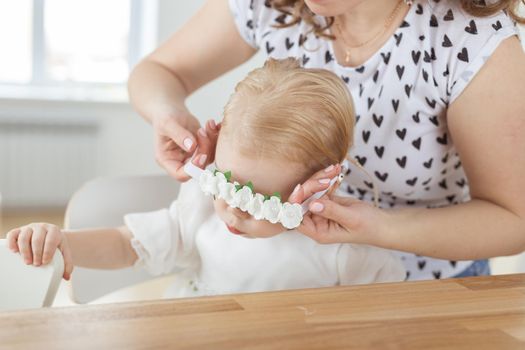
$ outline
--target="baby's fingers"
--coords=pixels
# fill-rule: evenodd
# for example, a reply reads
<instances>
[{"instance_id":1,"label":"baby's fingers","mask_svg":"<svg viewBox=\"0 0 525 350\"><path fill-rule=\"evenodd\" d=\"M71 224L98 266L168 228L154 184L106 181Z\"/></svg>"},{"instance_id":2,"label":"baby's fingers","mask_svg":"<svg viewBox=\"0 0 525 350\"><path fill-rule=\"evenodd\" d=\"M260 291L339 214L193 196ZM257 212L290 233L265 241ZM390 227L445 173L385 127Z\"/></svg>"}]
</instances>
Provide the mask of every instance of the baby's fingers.
<instances>
[{"instance_id":1,"label":"baby's fingers","mask_svg":"<svg viewBox=\"0 0 525 350\"><path fill-rule=\"evenodd\" d=\"M47 231L45 227L39 225L33 227L33 233L31 239L31 245L33 257L33 266L40 266L42 263L42 256L44 247L44 243L46 236Z\"/></svg>"},{"instance_id":2,"label":"baby's fingers","mask_svg":"<svg viewBox=\"0 0 525 350\"><path fill-rule=\"evenodd\" d=\"M7 233L6 238L8 244L8 248L15 253L19 253L18 244L18 238L21 231L19 228L15 228L17 229L13 229Z\"/></svg>"},{"instance_id":3,"label":"baby's fingers","mask_svg":"<svg viewBox=\"0 0 525 350\"><path fill-rule=\"evenodd\" d=\"M32 259L31 236L32 238L33 231L31 227L26 226L21 228L21 231L18 237L18 249L23 259L26 264L32 264L33 259Z\"/></svg>"},{"instance_id":4,"label":"baby's fingers","mask_svg":"<svg viewBox=\"0 0 525 350\"><path fill-rule=\"evenodd\" d=\"M42 257L42 264L47 264L52 261L55 252L61 241L61 234L59 228L51 227L47 233L44 245Z\"/></svg>"}]
</instances>

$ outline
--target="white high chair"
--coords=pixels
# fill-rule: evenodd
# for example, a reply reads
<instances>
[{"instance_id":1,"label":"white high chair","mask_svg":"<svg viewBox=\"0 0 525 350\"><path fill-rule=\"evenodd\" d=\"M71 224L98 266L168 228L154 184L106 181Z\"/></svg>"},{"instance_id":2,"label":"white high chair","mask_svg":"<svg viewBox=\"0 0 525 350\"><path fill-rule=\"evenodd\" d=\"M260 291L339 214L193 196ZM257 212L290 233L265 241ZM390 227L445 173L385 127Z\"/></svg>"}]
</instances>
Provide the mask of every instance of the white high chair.
<instances>
[{"instance_id":1,"label":"white high chair","mask_svg":"<svg viewBox=\"0 0 525 350\"><path fill-rule=\"evenodd\" d=\"M16 310L46 307L51 306L63 275L64 265L61 253L57 250L51 263L45 266L37 267L30 265L26 265L19 254L11 252L8 247L5 239L0 239L0 311Z\"/></svg>"},{"instance_id":2,"label":"white high chair","mask_svg":"<svg viewBox=\"0 0 525 350\"><path fill-rule=\"evenodd\" d=\"M166 175L147 175L145 176L129 176L102 178L92 180L83 185L73 196L69 202L66 210L64 228L69 229L74 229L100 227L115 227L123 225L123 215L129 213L151 211L167 207L177 196L180 183ZM86 303L94 301L108 294L124 288L127 292L124 299L129 300L160 298L169 281L165 278L153 283L153 288L137 288L134 292L127 288L155 278L142 269L130 268L115 270L98 270L75 267L70 283L71 289L70 296L75 303ZM102 300L102 302L122 300L117 297L109 300ZM147 290L150 295L145 294L143 290Z\"/></svg>"}]
</instances>

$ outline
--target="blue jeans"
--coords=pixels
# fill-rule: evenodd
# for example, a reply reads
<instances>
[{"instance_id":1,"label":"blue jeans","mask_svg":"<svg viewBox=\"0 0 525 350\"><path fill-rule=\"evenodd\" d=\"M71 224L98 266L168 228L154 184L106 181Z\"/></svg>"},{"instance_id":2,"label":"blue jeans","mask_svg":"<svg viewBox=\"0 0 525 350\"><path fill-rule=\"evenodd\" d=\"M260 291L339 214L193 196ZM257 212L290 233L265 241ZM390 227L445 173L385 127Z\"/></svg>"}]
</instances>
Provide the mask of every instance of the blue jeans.
<instances>
[{"instance_id":1,"label":"blue jeans","mask_svg":"<svg viewBox=\"0 0 525 350\"><path fill-rule=\"evenodd\" d=\"M486 260L477 260L473 262L470 266L460 273L452 277L457 278L476 276L490 275L491 272L488 260L484 259Z\"/></svg>"}]
</instances>

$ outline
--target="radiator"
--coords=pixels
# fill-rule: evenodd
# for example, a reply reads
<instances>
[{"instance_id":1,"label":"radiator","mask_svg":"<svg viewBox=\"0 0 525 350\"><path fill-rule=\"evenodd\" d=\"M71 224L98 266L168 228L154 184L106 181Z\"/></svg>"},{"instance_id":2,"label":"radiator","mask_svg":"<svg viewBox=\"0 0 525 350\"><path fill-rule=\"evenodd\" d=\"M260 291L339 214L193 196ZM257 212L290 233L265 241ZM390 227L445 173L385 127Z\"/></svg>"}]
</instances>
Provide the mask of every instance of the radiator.
<instances>
[{"instance_id":1,"label":"radiator","mask_svg":"<svg viewBox=\"0 0 525 350\"><path fill-rule=\"evenodd\" d=\"M55 123L0 120L0 191L4 208L21 208L64 207L75 190L83 183L96 175L99 167L98 134L98 125L94 122L68 123L67 121L53 122Z\"/></svg>"}]
</instances>

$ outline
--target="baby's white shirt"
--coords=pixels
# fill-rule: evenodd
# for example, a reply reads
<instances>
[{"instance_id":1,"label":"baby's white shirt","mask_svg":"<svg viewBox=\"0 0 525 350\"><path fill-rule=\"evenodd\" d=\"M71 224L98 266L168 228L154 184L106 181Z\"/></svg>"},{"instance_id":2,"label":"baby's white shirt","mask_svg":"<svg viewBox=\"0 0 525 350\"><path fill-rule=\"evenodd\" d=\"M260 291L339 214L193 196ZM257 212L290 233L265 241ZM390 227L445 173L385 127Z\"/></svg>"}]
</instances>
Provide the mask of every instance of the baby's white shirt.
<instances>
[{"instance_id":1,"label":"baby's white shirt","mask_svg":"<svg viewBox=\"0 0 525 350\"><path fill-rule=\"evenodd\" d=\"M151 212L129 214L124 217L125 223L133 234L132 245L139 258L135 266L144 266L152 274L157 275L178 272L175 282L166 293L165 297L180 297L322 287L342 285L400 281L405 278L405 270L400 260L387 250L364 245L344 244L320 244L296 231L287 231L272 237L251 239L230 233L224 223L215 213L212 198L204 195L195 180L181 185L179 196L169 208Z\"/></svg>"}]
</instances>

